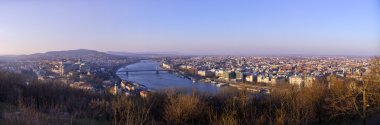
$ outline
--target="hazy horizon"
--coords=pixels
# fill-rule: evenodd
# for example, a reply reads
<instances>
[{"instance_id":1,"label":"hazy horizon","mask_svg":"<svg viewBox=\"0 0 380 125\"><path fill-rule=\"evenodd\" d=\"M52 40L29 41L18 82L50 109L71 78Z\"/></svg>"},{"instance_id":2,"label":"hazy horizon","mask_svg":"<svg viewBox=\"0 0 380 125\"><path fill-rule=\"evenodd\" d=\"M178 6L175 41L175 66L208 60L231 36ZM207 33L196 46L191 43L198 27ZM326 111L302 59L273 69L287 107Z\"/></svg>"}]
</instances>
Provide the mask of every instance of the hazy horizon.
<instances>
[{"instance_id":1,"label":"hazy horizon","mask_svg":"<svg viewBox=\"0 0 380 125\"><path fill-rule=\"evenodd\" d=\"M359 1L343 0L331 1L327 0L315 1L300 1L296 0L286 1L215 1L152 1L148 0L134 1L122 1L88 0L76 1L72 0L62 1L54 1L34 0L28 1L23 0L19 1L0 1L0 55L13 55L41 53L51 51L72 50L81 48L105 52L109 51L124 52L174 52L183 54L204 55L338 55L371 56L380 54L380 15L380 4L377 0Z\"/></svg>"},{"instance_id":2,"label":"hazy horizon","mask_svg":"<svg viewBox=\"0 0 380 125\"><path fill-rule=\"evenodd\" d=\"M211 54L191 53L184 53L172 51L166 51L168 52L162 51L156 51L158 52L150 51L139 51L135 52L125 51L106 51L94 50L94 51L102 52L105 53L113 55L127 55L125 56L131 55L129 56L136 55L162 55L166 55L185 56L259 56L257 57L264 56L270 56L268 57L275 56L273 57L280 56L285 56L283 57L291 56L289 57L296 56L303 56L307 57L312 56L331 57L341 57L339 56L346 57L370 57L379 56L378 54L376 55L368 55L340 54ZM46 51L33 53L25 54L0 54L0 57L9 57L26 55L39 54L43 54L49 52L63 51L82 50L92 50L94 49L77 48L79 49L56 50Z\"/></svg>"}]
</instances>

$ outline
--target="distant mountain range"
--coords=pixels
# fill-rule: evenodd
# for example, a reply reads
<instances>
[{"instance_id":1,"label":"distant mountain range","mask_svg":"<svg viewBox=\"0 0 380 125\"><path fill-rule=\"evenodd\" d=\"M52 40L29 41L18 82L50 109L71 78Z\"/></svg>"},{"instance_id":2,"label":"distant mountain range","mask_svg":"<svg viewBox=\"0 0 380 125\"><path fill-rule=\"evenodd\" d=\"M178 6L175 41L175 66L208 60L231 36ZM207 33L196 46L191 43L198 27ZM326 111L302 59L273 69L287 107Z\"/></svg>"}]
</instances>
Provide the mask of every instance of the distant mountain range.
<instances>
[{"instance_id":1,"label":"distant mountain range","mask_svg":"<svg viewBox=\"0 0 380 125\"><path fill-rule=\"evenodd\" d=\"M78 49L76 50L58 51L51 51L44 53L39 53L28 55L22 55L21 58L56 58L76 58L91 57L95 57L93 58L100 57L114 56L106 53L93 50L82 49Z\"/></svg>"},{"instance_id":2,"label":"distant mountain range","mask_svg":"<svg viewBox=\"0 0 380 125\"><path fill-rule=\"evenodd\" d=\"M27 55L6 55L0 56L0 61L7 61L24 60L28 60L49 59L78 59L80 58L88 60L99 59L110 59L114 58L133 57L138 57L167 56L177 56L182 54L175 52L141 52L139 53L121 52L110 51L106 52L101 52L94 50L82 49L78 49L76 50L55 51L51 51L44 53L39 53Z\"/></svg>"},{"instance_id":3,"label":"distant mountain range","mask_svg":"<svg viewBox=\"0 0 380 125\"><path fill-rule=\"evenodd\" d=\"M0 60L6 61L23 60L29 60L48 59L78 59L80 58L90 60L105 58L108 59L116 58L120 58L122 56L113 55L102 52L97 51L93 50L82 49L78 49L76 50L56 51L51 51L44 53L39 53L27 55L20 55L4 56L0 56Z\"/></svg>"}]
</instances>

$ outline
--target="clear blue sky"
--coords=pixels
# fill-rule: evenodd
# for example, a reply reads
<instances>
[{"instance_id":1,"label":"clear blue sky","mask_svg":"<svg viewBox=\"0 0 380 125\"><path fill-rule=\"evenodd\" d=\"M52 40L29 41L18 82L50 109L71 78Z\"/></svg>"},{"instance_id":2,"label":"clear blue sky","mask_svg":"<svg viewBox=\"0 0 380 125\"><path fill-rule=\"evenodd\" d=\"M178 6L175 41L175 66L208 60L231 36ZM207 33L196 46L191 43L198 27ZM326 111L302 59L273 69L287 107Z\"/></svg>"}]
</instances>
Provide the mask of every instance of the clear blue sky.
<instances>
[{"instance_id":1,"label":"clear blue sky","mask_svg":"<svg viewBox=\"0 0 380 125\"><path fill-rule=\"evenodd\" d=\"M38 52L44 52L52 50L64 50L84 48L102 51L155 52L162 52L173 51L190 54L307 54L330 55L372 55L380 53L380 2L375 0L245 0L138 0L17 0L0 0L0 54L28 54Z\"/></svg>"}]
</instances>

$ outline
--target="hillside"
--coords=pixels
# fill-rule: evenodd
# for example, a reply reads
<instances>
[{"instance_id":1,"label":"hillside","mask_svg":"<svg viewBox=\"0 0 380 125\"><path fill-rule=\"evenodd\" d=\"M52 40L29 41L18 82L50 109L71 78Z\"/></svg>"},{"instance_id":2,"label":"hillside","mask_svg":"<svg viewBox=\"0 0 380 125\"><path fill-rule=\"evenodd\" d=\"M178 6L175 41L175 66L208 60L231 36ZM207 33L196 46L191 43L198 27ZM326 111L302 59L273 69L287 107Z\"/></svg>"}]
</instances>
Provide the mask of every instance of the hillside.
<instances>
[{"instance_id":1,"label":"hillside","mask_svg":"<svg viewBox=\"0 0 380 125\"><path fill-rule=\"evenodd\" d=\"M116 59L125 58L125 56L113 55L102 52L97 51L93 50L82 49L78 49L76 50L57 51L51 51L44 53L39 53L28 55L23 55L15 56L13 57L17 60L39 60L44 59L48 60L53 59L78 59L80 58L84 60L95 60L104 59L108 60L111 59Z\"/></svg>"}]
</instances>

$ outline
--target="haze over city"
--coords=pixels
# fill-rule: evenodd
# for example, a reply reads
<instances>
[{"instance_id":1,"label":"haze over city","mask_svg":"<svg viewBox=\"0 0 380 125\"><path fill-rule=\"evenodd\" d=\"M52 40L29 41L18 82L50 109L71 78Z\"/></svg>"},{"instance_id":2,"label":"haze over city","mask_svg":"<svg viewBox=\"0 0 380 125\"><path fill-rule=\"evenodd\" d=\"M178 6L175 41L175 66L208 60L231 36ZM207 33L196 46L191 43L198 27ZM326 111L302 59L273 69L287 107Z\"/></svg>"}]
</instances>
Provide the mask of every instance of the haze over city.
<instances>
[{"instance_id":1,"label":"haze over city","mask_svg":"<svg viewBox=\"0 0 380 125\"><path fill-rule=\"evenodd\" d=\"M181 0L0 0L0 125L233 125L380 125L380 0Z\"/></svg>"},{"instance_id":2,"label":"haze over city","mask_svg":"<svg viewBox=\"0 0 380 125\"><path fill-rule=\"evenodd\" d=\"M144 0L128 1L116 0L111 2L104 0L75 0L55 1L35 0L31 1L25 0L0 1L0 55L19 54L30 54L55 50L66 50L83 48L104 51L139 52L175 52L185 54L219 54L223 55L236 54L250 55L275 54L338 55L361 55L370 56L378 54L380 49L379 35L380 33L379 2L375 0L356 1L352 0L334 0L302 1L297 0L283 1L278 0L268 1L234 1L216 0L204 1L200 0L188 1L164 1Z\"/></svg>"}]
</instances>

